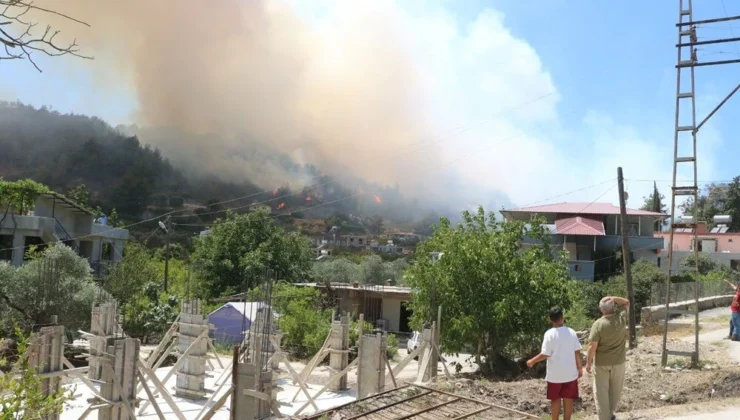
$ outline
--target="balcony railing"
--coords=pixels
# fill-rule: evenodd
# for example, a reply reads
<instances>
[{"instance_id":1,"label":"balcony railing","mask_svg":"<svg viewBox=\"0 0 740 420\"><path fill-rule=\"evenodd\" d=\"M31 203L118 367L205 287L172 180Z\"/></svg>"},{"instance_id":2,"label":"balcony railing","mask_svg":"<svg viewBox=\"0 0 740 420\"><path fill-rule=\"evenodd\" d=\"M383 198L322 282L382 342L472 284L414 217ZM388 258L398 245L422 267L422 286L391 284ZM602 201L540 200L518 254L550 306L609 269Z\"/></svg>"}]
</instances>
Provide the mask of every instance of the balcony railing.
<instances>
[{"instance_id":1,"label":"balcony railing","mask_svg":"<svg viewBox=\"0 0 740 420\"><path fill-rule=\"evenodd\" d=\"M79 248L70 234L68 233L57 219L53 219L55 220L55 234L58 239L63 243L71 248L72 248L79 256L80 252Z\"/></svg>"}]
</instances>

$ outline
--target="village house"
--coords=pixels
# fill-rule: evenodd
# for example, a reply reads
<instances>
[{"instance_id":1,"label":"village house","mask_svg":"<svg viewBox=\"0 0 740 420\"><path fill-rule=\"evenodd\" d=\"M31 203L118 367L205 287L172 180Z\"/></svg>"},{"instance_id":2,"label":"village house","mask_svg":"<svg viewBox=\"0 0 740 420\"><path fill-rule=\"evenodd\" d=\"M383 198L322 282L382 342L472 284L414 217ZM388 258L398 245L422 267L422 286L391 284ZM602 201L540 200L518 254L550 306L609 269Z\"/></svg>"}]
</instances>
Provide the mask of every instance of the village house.
<instances>
[{"instance_id":1,"label":"village house","mask_svg":"<svg viewBox=\"0 0 740 420\"><path fill-rule=\"evenodd\" d=\"M609 203L561 203L555 204L500 210L506 221L516 220L528 222L535 216L544 217L551 235L552 244L566 252L571 276L579 280L593 281L595 273L596 260L614 255L621 247L620 208ZM663 238L653 235L657 220L661 221L668 217L666 214L643 210L627 209L629 245L634 259L646 259L657 263L659 250L663 248ZM537 242L531 239L526 239L523 247Z\"/></svg>"},{"instance_id":2,"label":"village house","mask_svg":"<svg viewBox=\"0 0 740 420\"><path fill-rule=\"evenodd\" d=\"M296 286L303 287L313 287L328 293L337 301L337 308L341 311L350 313L356 318L360 313L364 314L364 319L375 327L391 333L410 333L409 321L411 314L408 304L411 300L411 289L407 287L386 285L365 285L345 283L332 283L327 290L326 284L320 283L297 283Z\"/></svg>"},{"instance_id":3,"label":"village house","mask_svg":"<svg viewBox=\"0 0 740 420\"><path fill-rule=\"evenodd\" d=\"M707 256L716 263L740 271L740 232L729 232L727 227L724 223L729 223L729 216L716 216L714 227L708 231L706 222L700 221L696 223L698 248L699 253ZM673 247L673 256L672 273L678 273L682 271L680 265L681 261L694 252L694 233L692 227L685 227L675 229L672 245L670 239L670 232L655 232L655 237L664 239L665 248L660 251L658 258L658 264L666 273L668 270L668 250Z\"/></svg>"},{"instance_id":4,"label":"village house","mask_svg":"<svg viewBox=\"0 0 740 420\"><path fill-rule=\"evenodd\" d=\"M34 245L38 246L58 242L62 242L71 247L79 256L86 257L97 274L108 265L122 258L124 244L128 239L128 230L109 226L95 220L95 215L90 210L59 194L51 192L42 194L36 198L34 210L28 214L8 214L0 224L0 261L6 261L17 266L23 265L28 248Z\"/></svg>"}]
</instances>

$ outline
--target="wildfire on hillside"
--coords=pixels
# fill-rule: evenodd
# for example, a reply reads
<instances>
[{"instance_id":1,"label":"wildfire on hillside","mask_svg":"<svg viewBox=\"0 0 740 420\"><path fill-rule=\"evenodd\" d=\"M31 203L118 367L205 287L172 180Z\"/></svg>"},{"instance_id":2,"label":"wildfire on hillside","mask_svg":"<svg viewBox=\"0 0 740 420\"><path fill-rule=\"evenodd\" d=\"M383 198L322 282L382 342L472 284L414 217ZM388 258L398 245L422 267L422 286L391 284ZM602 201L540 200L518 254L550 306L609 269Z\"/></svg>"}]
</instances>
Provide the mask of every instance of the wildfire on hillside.
<instances>
[{"instance_id":1,"label":"wildfire on hillside","mask_svg":"<svg viewBox=\"0 0 740 420\"><path fill-rule=\"evenodd\" d=\"M278 205L277 209L279 210L285 207L287 205L283 202L282 202Z\"/></svg>"},{"instance_id":2,"label":"wildfire on hillside","mask_svg":"<svg viewBox=\"0 0 740 420\"><path fill-rule=\"evenodd\" d=\"M375 195L374 196L374 201L379 204L383 203L382 202L381 198L379 197L381 196Z\"/></svg>"},{"instance_id":3,"label":"wildfire on hillside","mask_svg":"<svg viewBox=\"0 0 740 420\"><path fill-rule=\"evenodd\" d=\"M308 202L312 201L312 197L309 195L310 196L306 196L305 201L309 201Z\"/></svg>"}]
</instances>

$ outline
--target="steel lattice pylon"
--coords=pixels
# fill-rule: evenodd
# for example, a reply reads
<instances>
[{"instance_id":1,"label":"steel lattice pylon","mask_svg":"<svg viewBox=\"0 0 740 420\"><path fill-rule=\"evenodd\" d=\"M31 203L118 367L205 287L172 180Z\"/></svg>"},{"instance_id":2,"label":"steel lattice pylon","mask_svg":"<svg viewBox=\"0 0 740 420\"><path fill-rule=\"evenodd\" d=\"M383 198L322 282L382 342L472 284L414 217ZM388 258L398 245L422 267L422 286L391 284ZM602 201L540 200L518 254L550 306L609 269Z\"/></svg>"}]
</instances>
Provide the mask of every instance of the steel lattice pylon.
<instances>
[{"instance_id":1,"label":"steel lattice pylon","mask_svg":"<svg viewBox=\"0 0 740 420\"><path fill-rule=\"evenodd\" d=\"M695 64L697 63L696 50L692 45L688 46L688 60L684 56L686 47L682 47L685 39L689 38L691 44L697 42L696 25L690 25L687 29L683 24L693 21L692 0L679 0L679 7L677 78L674 141L673 170L671 200L671 219L668 258L668 278L666 284L665 315L662 351L662 365L666 366L669 355L690 357L694 366L698 366L699 354L699 284L697 231L698 211L698 199L699 191L697 179L697 137L695 95ZM673 273L674 241L674 234L676 230L690 228L693 233L693 246L696 271L694 286L695 305L692 311L670 309L670 291L671 287L670 278ZM668 349L667 344L670 314L694 314L695 343L693 352L676 351ZM694 198L693 217L690 223L676 223L676 199L680 196L689 196ZM693 181L682 185L677 184L678 169L680 164L692 164ZM687 140L681 133L690 133L692 145L692 155L679 156L680 145ZM681 110L687 108L691 111L690 123L682 125ZM683 87L681 83L683 72L689 71L690 82L688 87Z\"/></svg>"},{"instance_id":2,"label":"steel lattice pylon","mask_svg":"<svg viewBox=\"0 0 740 420\"><path fill-rule=\"evenodd\" d=\"M678 51L677 67L677 80L672 189L671 196L671 222L668 252L668 278L666 284L665 315L662 352L662 363L665 367L669 355L691 357L694 367L698 366L699 358L699 264L698 222L699 190L697 179L697 133L706 122L740 89L739 83L697 126L695 92L695 68L698 67L740 63L740 59L700 62L697 57L696 46L725 43L738 42L740 38L703 39L699 41L697 35L697 26L740 20L740 16L730 16L700 20L693 20L692 0L679 0L678 42L676 46ZM694 290L695 300L693 310L670 309L671 276L674 266L674 234L677 229L690 229L693 234L693 253L695 261L695 275ZM674 314L694 314L695 346L692 352L668 350L668 329L670 318ZM676 223L676 198L680 196L694 197L693 218L687 223ZM677 183L679 164L692 164L691 182ZM688 141L686 134L691 136L691 153L681 152L681 146ZM681 109L690 109L690 121L681 118ZM688 76L690 84L682 86L682 76Z\"/></svg>"}]
</instances>

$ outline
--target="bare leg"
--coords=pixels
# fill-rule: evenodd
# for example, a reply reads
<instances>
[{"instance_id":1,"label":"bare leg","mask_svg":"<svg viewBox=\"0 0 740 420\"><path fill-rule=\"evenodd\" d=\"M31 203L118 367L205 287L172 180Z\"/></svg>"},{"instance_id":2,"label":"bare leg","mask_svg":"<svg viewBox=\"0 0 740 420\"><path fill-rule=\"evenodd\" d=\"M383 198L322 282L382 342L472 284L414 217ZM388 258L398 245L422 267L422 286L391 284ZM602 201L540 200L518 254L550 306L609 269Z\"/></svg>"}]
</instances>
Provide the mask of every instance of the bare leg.
<instances>
[{"instance_id":1,"label":"bare leg","mask_svg":"<svg viewBox=\"0 0 740 420\"><path fill-rule=\"evenodd\" d=\"M563 406L564 420L570 420L573 410L573 399L565 399L564 397L563 402Z\"/></svg>"},{"instance_id":2,"label":"bare leg","mask_svg":"<svg viewBox=\"0 0 740 420\"><path fill-rule=\"evenodd\" d=\"M554 420L558 420L559 418L560 411L561 407L561 400L559 399L554 399L556 400L551 400L551 419Z\"/></svg>"}]
</instances>

